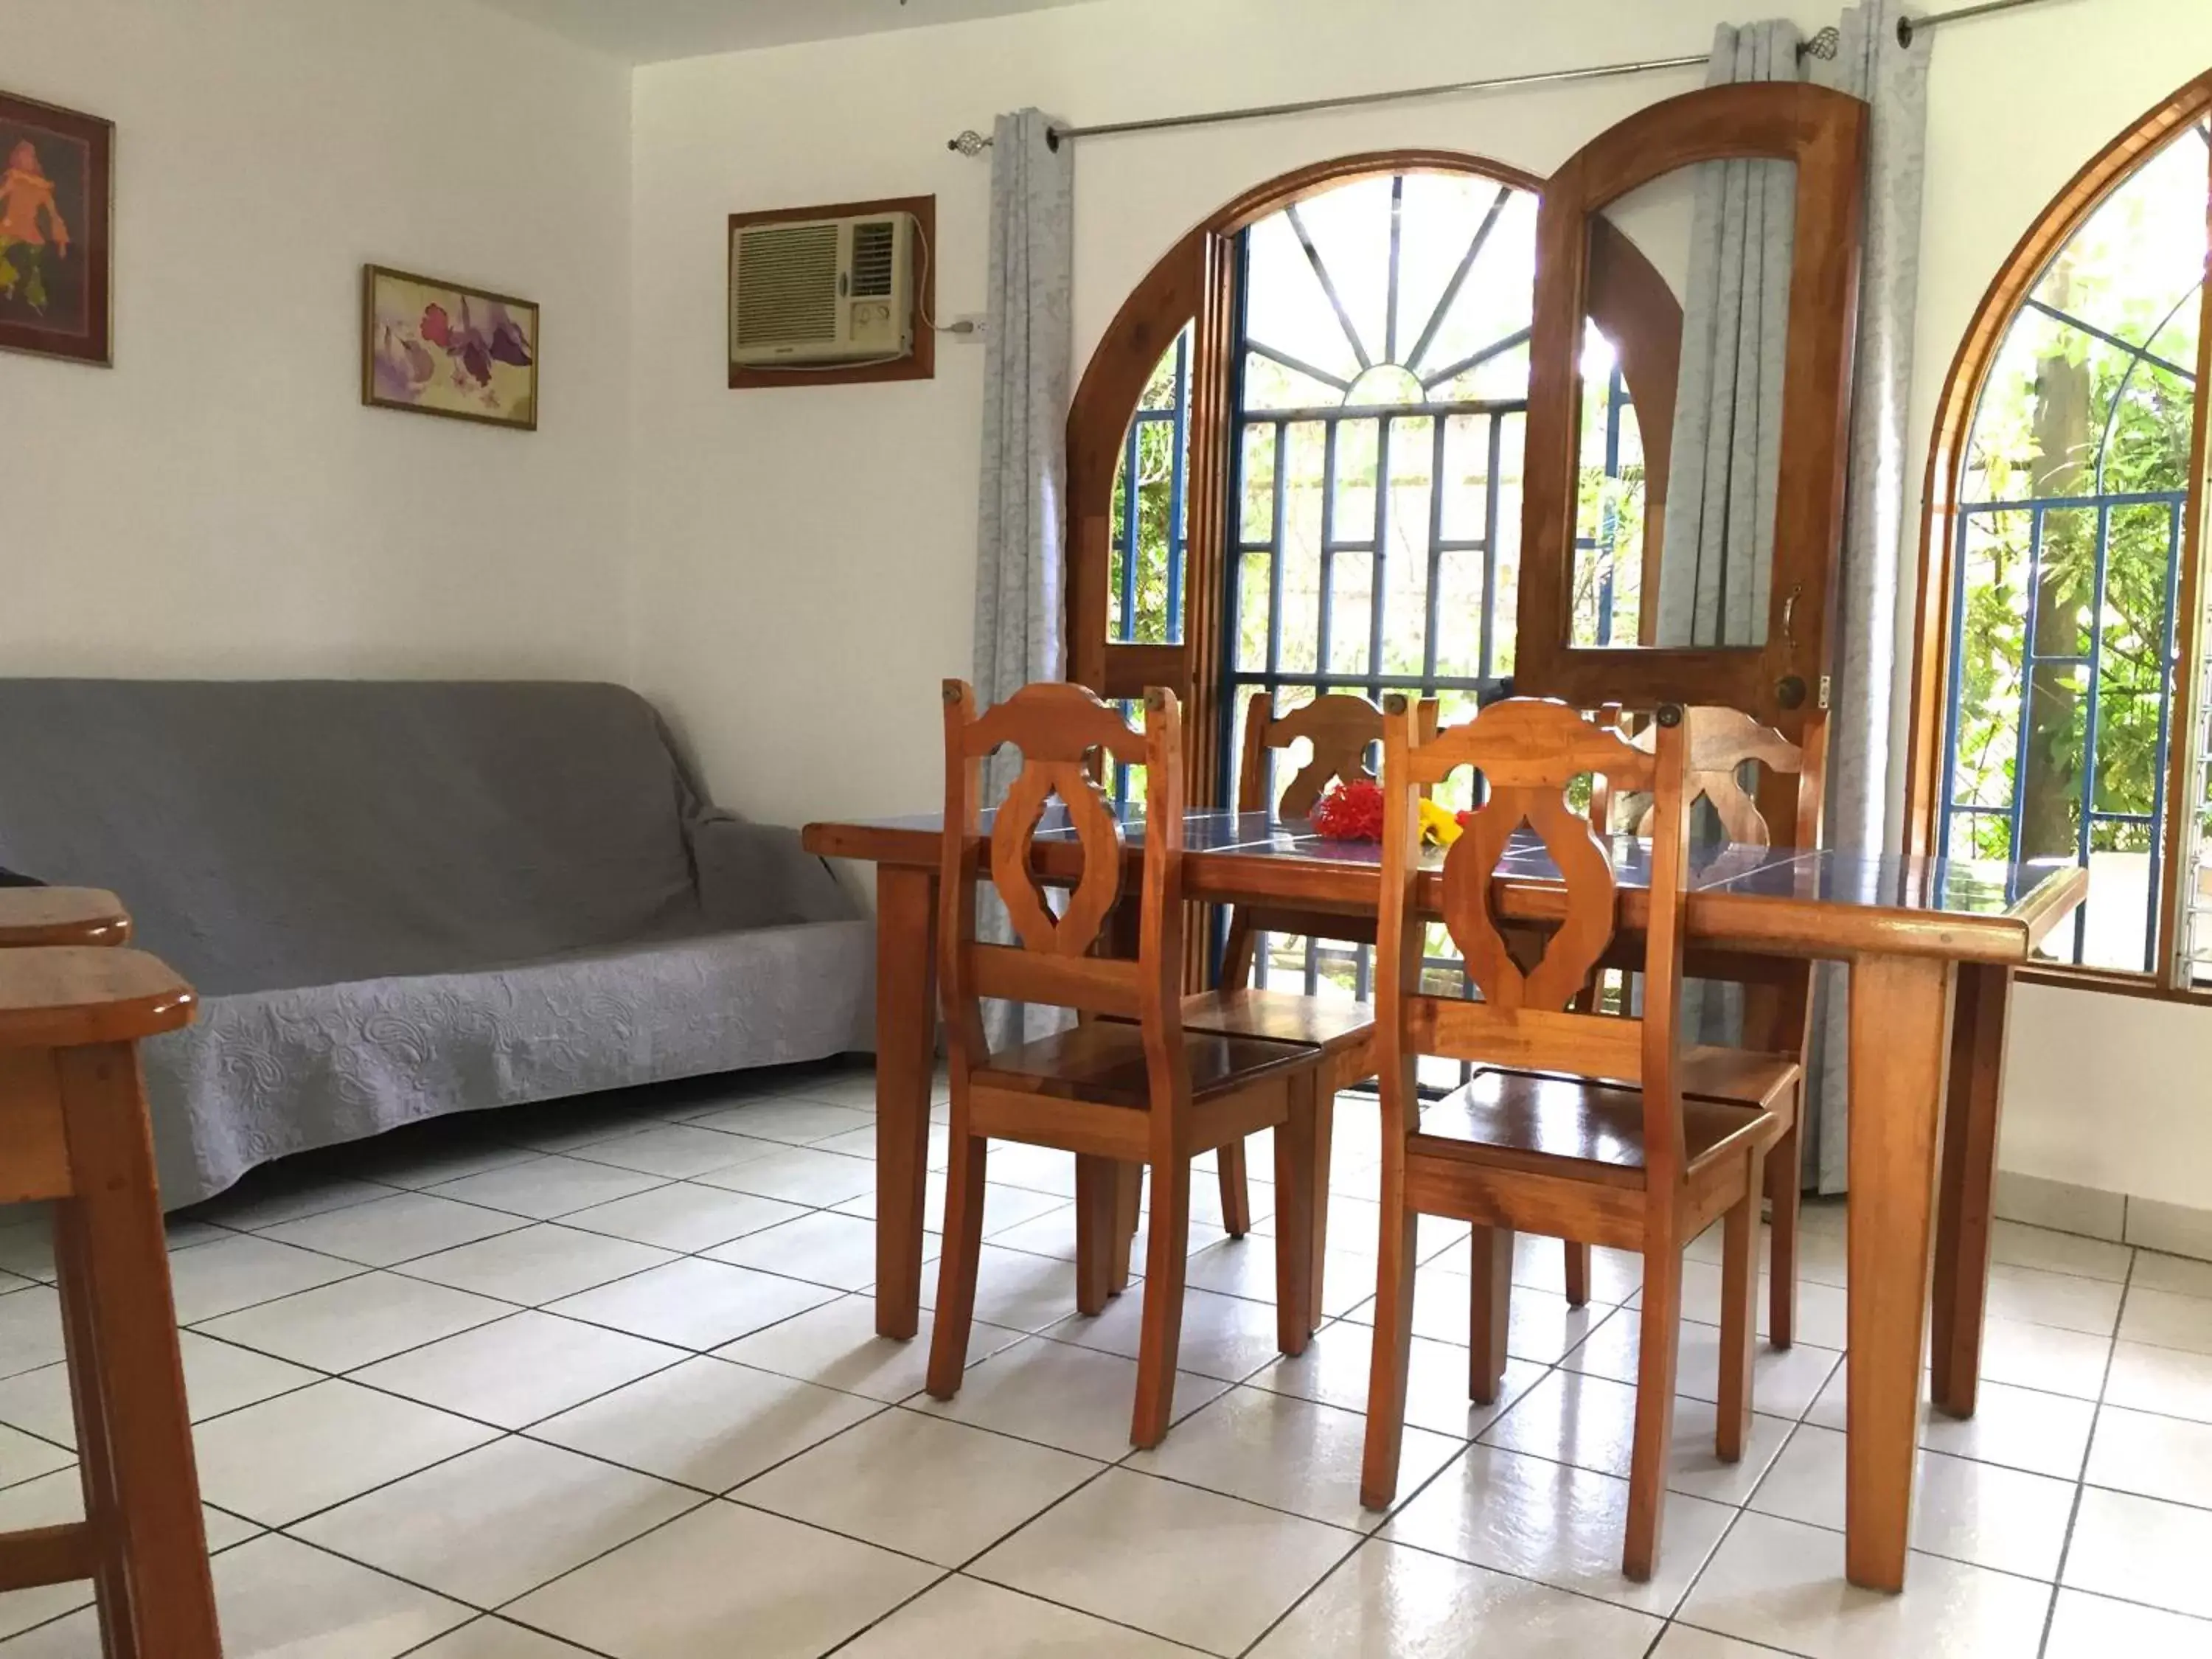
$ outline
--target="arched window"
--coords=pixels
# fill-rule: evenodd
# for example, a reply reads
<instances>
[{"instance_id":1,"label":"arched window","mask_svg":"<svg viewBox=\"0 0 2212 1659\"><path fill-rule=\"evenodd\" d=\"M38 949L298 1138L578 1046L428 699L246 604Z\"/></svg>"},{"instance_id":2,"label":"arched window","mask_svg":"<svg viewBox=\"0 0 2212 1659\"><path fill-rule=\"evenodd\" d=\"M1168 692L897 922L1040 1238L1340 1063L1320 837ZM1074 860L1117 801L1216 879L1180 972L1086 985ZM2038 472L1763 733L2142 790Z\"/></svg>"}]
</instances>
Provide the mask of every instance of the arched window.
<instances>
[{"instance_id":1,"label":"arched window","mask_svg":"<svg viewBox=\"0 0 2212 1659\"><path fill-rule=\"evenodd\" d=\"M2202 611L2203 427L2208 216L2212 202L2212 76L2100 155L2043 217L1993 288L1953 372L1931 473L1930 586L1923 606L1942 608L1935 662L1922 662L1923 705L1941 665L1941 735L1929 801L1933 850L1963 858L2084 860L2093 870L2089 902L2044 948L2065 964L2156 976L2181 988L2212 979L2212 866L2208 860Z\"/></svg>"},{"instance_id":2,"label":"arched window","mask_svg":"<svg viewBox=\"0 0 2212 1659\"><path fill-rule=\"evenodd\" d=\"M1121 700L1164 682L1186 699L1194 805L1234 799L1238 733L1249 698L1264 689L1283 713L1327 690L1435 696L1458 719L1512 674L1537 180L1475 158L1410 154L1350 158L1273 181L1231 204L1165 257L1121 309L1088 368L1071 417L1070 656L1075 678ZM1650 471L1632 392L1642 359L1607 312L1652 319L1669 366L1680 315L1664 283L1622 238L1593 273L1592 314L1625 341L1621 354L1594 327L1586 350L1583 514L1577 635L1594 645L1640 637L1648 511L1660 501L1664 453ZM1365 993L1366 954L1275 939L1259 969ZM1660 447L1671 427L1671 366L1662 380L1644 369Z\"/></svg>"}]
</instances>

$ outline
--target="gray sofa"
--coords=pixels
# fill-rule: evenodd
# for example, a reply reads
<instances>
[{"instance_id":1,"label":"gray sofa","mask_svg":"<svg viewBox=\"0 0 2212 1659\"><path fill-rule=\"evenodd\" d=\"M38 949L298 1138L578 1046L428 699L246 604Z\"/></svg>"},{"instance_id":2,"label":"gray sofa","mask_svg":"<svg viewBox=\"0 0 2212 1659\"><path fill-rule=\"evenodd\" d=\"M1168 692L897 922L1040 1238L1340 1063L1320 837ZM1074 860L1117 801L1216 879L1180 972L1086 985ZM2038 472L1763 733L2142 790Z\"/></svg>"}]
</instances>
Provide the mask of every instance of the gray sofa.
<instances>
[{"instance_id":1,"label":"gray sofa","mask_svg":"<svg viewBox=\"0 0 2212 1659\"><path fill-rule=\"evenodd\" d=\"M165 1205L173 1208L220 1192L258 1163L435 1115L829 1054L858 1045L872 995L869 927L821 862L803 854L793 830L750 824L708 805L647 702L617 685L557 683L182 682L0 679L0 866L45 881L112 888L134 915L137 942L184 973L204 999L195 1026L146 1044L143 1055Z\"/></svg>"}]
</instances>

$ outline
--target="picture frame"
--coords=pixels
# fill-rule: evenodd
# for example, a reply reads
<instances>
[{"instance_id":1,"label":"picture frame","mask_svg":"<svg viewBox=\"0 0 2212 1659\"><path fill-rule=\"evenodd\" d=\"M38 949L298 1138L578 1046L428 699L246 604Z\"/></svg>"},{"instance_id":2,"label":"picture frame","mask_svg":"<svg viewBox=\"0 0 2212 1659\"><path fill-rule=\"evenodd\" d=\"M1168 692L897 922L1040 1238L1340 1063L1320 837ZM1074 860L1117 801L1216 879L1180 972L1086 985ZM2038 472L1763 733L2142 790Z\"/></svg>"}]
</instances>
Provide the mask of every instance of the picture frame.
<instances>
[{"instance_id":1,"label":"picture frame","mask_svg":"<svg viewBox=\"0 0 2212 1659\"><path fill-rule=\"evenodd\" d=\"M0 91L0 348L103 367L112 367L113 124L101 118Z\"/></svg>"},{"instance_id":2,"label":"picture frame","mask_svg":"<svg viewBox=\"0 0 2212 1659\"><path fill-rule=\"evenodd\" d=\"M362 295L362 399L365 405L528 431L538 429L542 320L537 302L443 278L369 264L363 266Z\"/></svg>"}]
</instances>

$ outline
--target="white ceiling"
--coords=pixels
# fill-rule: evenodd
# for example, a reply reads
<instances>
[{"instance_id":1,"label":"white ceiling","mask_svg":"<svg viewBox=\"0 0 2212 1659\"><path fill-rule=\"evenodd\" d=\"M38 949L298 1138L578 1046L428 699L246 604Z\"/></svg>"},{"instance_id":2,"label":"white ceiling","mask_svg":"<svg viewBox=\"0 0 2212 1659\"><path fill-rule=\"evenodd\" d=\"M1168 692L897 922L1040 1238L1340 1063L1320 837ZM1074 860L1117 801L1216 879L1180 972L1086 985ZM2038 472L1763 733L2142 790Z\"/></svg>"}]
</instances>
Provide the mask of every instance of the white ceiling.
<instances>
[{"instance_id":1,"label":"white ceiling","mask_svg":"<svg viewBox=\"0 0 2212 1659\"><path fill-rule=\"evenodd\" d=\"M489 5L589 46L639 63L938 24L1079 3L1086 0L483 0Z\"/></svg>"}]
</instances>

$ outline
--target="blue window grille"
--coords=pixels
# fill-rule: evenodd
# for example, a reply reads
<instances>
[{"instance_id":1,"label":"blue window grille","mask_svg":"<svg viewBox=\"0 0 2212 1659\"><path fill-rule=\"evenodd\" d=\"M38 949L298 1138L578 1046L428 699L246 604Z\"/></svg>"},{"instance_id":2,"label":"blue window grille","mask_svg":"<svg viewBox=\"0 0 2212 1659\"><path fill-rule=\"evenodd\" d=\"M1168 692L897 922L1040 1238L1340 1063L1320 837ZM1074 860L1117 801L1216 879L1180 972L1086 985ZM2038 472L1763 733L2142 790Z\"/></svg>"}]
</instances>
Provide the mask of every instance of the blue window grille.
<instances>
[{"instance_id":1,"label":"blue window grille","mask_svg":"<svg viewBox=\"0 0 2212 1659\"><path fill-rule=\"evenodd\" d=\"M2069 257L2063 250L2021 307L1993 376L2028 374L2033 360L2062 349L2087 362L2094 430L2087 456L2056 458L2063 474L2088 485L2043 495L1985 489L1954 512L1949 666L1938 851L1946 855L2008 859L2069 854L2094 868L2091 899L2043 948L2069 963L2150 973L2158 968L2161 874L2167 858L2166 794L2172 743L2197 739L2191 791L2203 805L2205 756L2181 704L2177 600L2191 489L2169 442L2177 421L2185 432L2200 389L2171 341L2191 342L2203 283L2204 246L2182 238L2179 275L2140 259L2099 310L2124 319L2106 326L2083 315L2057 273ZM2203 225L2212 124L2195 129L2194 156L2154 155L2108 204L2143 219L2192 200L2195 225ZM2059 847L2029 826L2030 780L2039 776L2051 802L2064 785L2071 844ZM1976 477L2002 485L2021 470L2017 458L1984 453L2006 437L1984 438L1992 392L1986 389L1975 420ZM2177 169L2171 182L2150 176L2162 157ZM2128 887L2138 866L2143 881L2139 913ZM2167 434L2163 447L2142 441L2145 431Z\"/></svg>"},{"instance_id":2,"label":"blue window grille","mask_svg":"<svg viewBox=\"0 0 2212 1659\"><path fill-rule=\"evenodd\" d=\"M1188 419L1191 331L1186 326L1155 368L1126 434L1115 488L1109 568L1109 640L1116 643L1181 643L1188 532ZM1114 765L1113 793L1117 811L1143 794L1142 770L1118 762ZM1124 718L1136 718L1135 703L1119 704Z\"/></svg>"},{"instance_id":3,"label":"blue window grille","mask_svg":"<svg viewBox=\"0 0 2212 1659\"><path fill-rule=\"evenodd\" d=\"M1265 690L1281 713L1326 692L1435 696L1449 722L1508 688L1513 663L1536 202L1530 192L1482 179L1413 174L1356 181L1261 220L1242 234L1224 641L1224 798L1235 798L1241 729L1250 697ZM1585 402L1583 456L1587 484L1580 537L1593 592L1580 627L1597 643L1632 631L1640 576L1641 447L1625 383L1601 342ZM1260 938L1254 979L1366 1000L1371 994L1371 949L1324 941ZM1431 932L1426 968L1464 986L1463 967L1442 928ZM1294 757L1269 750L1266 797L1272 799ZM1449 802L1470 805L1478 781L1463 775Z\"/></svg>"}]
</instances>

